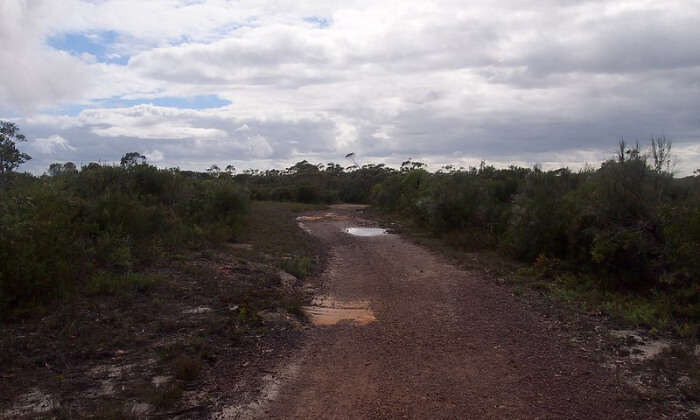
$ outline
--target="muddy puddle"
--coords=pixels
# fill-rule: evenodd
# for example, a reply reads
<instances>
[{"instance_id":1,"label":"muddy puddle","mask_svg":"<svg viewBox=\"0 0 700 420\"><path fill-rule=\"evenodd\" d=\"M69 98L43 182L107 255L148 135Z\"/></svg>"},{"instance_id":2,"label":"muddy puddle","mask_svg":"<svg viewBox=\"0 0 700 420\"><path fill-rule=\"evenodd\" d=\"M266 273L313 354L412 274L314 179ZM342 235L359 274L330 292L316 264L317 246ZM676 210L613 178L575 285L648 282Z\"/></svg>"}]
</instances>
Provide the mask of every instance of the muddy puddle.
<instances>
[{"instance_id":1,"label":"muddy puddle","mask_svg":"<svg viewBox=\"0 0 700 420\"><path fill-rule=\"evenodd\" d=\"M311 305L302 308L304 312L313 324L319 326L328 326L337 324L342 321L346 321L361 325L365 325L376 320L373 312L369 307L369 301L343 301L327 296L314 299Z\"/></svg>"},{"instance_id":2,"label":"muddy puddle","mask_svg":"<svg viewBox=\"0 0 700 420\"><path fill-rule=\"evenodd\" d=\"M351 235L355 236L368 237L385 235L388 233L386 229L381 228L361 227L350 227L345 229L345 232Z\"/></svg>"}]
</instances>

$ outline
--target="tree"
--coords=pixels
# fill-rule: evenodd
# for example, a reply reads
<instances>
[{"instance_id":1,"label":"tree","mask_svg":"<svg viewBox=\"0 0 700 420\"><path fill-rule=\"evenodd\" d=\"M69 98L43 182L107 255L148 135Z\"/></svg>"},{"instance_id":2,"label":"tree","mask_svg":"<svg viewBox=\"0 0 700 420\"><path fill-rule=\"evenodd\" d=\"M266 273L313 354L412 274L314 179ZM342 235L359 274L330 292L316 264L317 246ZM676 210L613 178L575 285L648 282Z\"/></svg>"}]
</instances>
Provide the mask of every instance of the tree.
<instances>
[{"instance_id":1,"label":"tree","mask_svg":"<svg viewBox=\"0 0 700 420\"><path fill-rule=\"evenodd\" d=\"M411 157L409 159L403 162L402 161L401 168L400 167L401 172L405 172L409 171L418 170L425 168L427 165L424 163L417 161L413 161Z\"/></svg>"},{"instance_id":2,"label":"tree","mask_svg":"<svg viewBox=\"0 0 700 420\"><path fill-rule=\"evenodd\" d=\"M212 175L216 177L218 177L220 173L220 169L217 164L213 164L210 168L207 169L207 172Z\"/></svg>"},{"instance_id":3,"label":"tree","mask_svg":"<svg viewBox=\"0 0 700 420\"><path fill-rule=\"evenodd\" d=\"M78 172L77 167L74 162L67 162L63 164L63 169L65 173L76 173Z\"/></svg>"},{"instance_id":4,"label":"tree","mask_svg":"<svg viewBox=\"0 0 700 420\"><path fill-rule=\"evenodd\" d=\"M122 157L120 161L120 165L125 168L130 168L138 165L145 164L146 158L145 156L137 152L128 152Z\"/></svg>"},{"instance_id":5,"label":"tree","mask_svg":"<svg viewBox=\"0 0 700 420\"><path fill-rule=\"evenodd\" d=\"M651 150L654 163L654 170L659 173L664 172L670 172L671 164L671 153L672 143L664 137L651 138Z\"/></svg>"},{"instance_id":6,"label":"tree","mask_svg":"<svg viewBox=\"0 0 700 420\"><path fill-rule=\"evenodd\" d=\"M59 163L51 163L48 169L48 174L51 176L59 176L65 174L69 174L78 173L76 165L72 162L67 162L63 164Z\"/></svg>"},{"instance_id":7,"label":"tree","mask_svg":"<svg viewBox=\"0 0 700 420\"><path fill-rule=\"evenodd\" d=\"M16 146L16 142L22 142L26 141L26 137L19 133L19 128L13 123L4 121L0 121L0 176L4 177L22 164L31 159L31 156L18 150Z\"/></svg>"},{"instance_id":8,"label":"tree","mask_svg":"<svg viewBox=\"0 0 700 420\"><path fill-rule=\"evenodd\" d=\"M632 160L645 160L646 156L642 155L639 144L637 141L634 147L626 147L628 146L624 139L621 139L618 144L618 151L616 154L616 158L617 162L622 163Z\"/></svg>"},{"instance_id":9,"label":"tree","mask_svg":"<svg viewBox=\"0 0 700 420\"><path fill-rule=\"evenodd\" d=\"M63 165L60 163L51 163L49 166L48 171L47 171L49 176L58 176L62 173L63 169Z\"/></svg>"}]
</instances>

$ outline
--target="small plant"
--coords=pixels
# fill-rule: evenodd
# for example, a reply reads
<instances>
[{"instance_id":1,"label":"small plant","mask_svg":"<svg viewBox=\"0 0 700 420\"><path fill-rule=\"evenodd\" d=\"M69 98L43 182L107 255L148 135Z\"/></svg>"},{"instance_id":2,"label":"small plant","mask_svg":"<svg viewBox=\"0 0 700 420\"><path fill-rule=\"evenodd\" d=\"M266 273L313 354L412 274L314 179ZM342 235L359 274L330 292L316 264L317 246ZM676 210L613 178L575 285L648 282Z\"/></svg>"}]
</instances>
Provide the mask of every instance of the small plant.
<instances>
[{"instance_id":1,"label":"small plant","mask_svg":"<svg viewBox=\"0 0 700 420\"><path fill-rule=\"evenodd\" d=\"M176 383L171 383L165 385L154 391L150 398L150 402L158 409L167 409L173 407L183 394L183 391L180 385Z\"/></svg>"},{"instance_id":2,"label":"small plant","mask_svg":"<svg viewBox=\"0 0 700 420\"><path fill-rule=\"evenodd\" d=\"M174 366L175 374L176 378L182 380L186 382L190 382L194 380L199 376L201 369L201 362L189 356L185 355L181 355L176 358L174 362Z\"/></svg>"},{"instance_id":3,"label":"small plant","mask_svg":"<svg viewBox=\"0 0 700 420\"><path fill-rule=\"evenodd\" d=\"M556 274L559 269L560 264L560 260L556 258L549 257L543 253L540 253L535 261L533 265L534 270L536 274L539 278L549 279L554 278Z\"/></svg>"},{"instance_id":4,"label":"small plant","mask_svg":"<svg viewBox=\"0 0 700 420\"><path fill-rule=\"evenodd\" d=\"M307 277L310 272L312 268L312 262L310 258L306 257L295 257L288 260L284 260L282 263L282 269L288 273L291 274L300 279Z\"/></svg>"},{"instance_id":5,"label":"small plant","mask_svg":"<svg viewBox=\"0 0 700 420\"><path fill-rule=\"evenodd\" d=\"M112 295L125 292L134 291L144 293L148 291L161 281L160 276L135 273L117 274L106 272L98 272L88 279L86 287L86 291L88 295Z\"/></svg>"}]
</instances>

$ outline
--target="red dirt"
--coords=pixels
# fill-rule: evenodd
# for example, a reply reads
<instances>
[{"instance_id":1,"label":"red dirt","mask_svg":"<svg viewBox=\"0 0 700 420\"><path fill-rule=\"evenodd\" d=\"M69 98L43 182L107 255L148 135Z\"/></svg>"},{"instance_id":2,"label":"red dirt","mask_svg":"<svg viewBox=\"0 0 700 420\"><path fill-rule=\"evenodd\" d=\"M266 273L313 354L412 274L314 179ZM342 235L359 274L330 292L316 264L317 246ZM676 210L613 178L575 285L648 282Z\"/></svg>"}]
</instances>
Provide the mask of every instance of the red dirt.
<instances>
[{"instance_id":1,"label":"red dirt","mask_svg":"<svg viewBox=\"0 0 700 420\"><path fill-rule=\"evenodd\" d=\"M331 251L328 267L323 275L327 294L341 301L368 301L377 321L364 325L342 322L333 326L316 327L309 334L296 375L282 385L279 393L264 411L264 417L283 418L485 418L658 418L644 409L632 390L619 381L613 371L604 367L587 344L572 343L572 335L558 324L535 312L505 288L498 287L481 272L460 270L440 257L395 235L372 237L354 237L342 231L345 227L372 224L349 206L335 206L332 211L341 217L326 217L304 224Z\"/></svg>"}]
</instances>

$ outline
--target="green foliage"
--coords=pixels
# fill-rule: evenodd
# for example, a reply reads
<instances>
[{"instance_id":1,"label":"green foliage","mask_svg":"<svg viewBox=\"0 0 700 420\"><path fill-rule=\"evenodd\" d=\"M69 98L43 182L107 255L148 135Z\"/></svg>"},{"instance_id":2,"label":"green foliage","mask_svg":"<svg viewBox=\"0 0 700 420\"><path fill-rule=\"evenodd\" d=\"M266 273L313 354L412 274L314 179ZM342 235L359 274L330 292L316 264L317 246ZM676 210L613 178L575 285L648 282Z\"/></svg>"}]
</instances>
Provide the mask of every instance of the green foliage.
<instances>
[{"instance_id":1,"label":"green foliage","mask_svg":"<svg viewBox=\"0 0 700 420\"><path fill-rule=\"evenodd\" d=\"M130 273L118 274L101 271L92 275L88 280L86 286L86 292L90 295L111 295L128 291L135 291L144 293L151 289L161 281L160 277L153 275L149 275L138 273Z\"/></svg>"},{"instance_id":2,"label":"green foliage","mask_svg":"<svg viewBox=\"0 0 700 420\"><path fill-rule=\"evenodd\" d=\"M336 202L363 203L369 202L370 195L373 187L395 171L382 165L365 165L360 168L355 166L346 170L341 166L332 162L325 165L314 165L306 161L302 161L283 171L271 170L261 172L252 170L233 176L237 181L247 186L253 199L275 201L296 201L304 203L332 203Z\"/></svg>"},{"instance_id":3,"label":"green foliage","mask_svg":"<svg viewBox=\"0 0 700 420\"><path fill-rule=\"evenodd\" d=\"M694 331L700 317L700 176L674 179L669 172L670 143L662 138L653 141L649 160L638 146L629 147L622 141L616 159L605 162L598 170L587 169L574 173L567 169L547 171L514 167L498 169L483 164L478 168L456 170L452 167L431 174L409 161L402 168L371 188L371 200L378 208L410 217L418 225L432 231L450 243L464 248L493 247L522 261L533 263L532 273L542 282L552 281L564 272L572 272L576 281L585 278L586 289L637 296L633 298L601 298L606 311L638 324L670 325L670 318L687 334ZM581 294L573 293L572 300Z\"/></svg>"},{"instance_id":4,"label":"green foliage","mask_svg":"<svg viewBox=\"0 0 700 420\"><path fill-rule=\"evenodd\" d=\"M124 165L119 167L90 164L78 171L68 164L52 165L52 176L30 177L14 183L3 191L3 199L0 204L0 315L17 306L28 305L63 297L82 289L92 294L114 294L120 289L142 291L149 288L153 279L135 273L162 257L187 247L200 247L208 243L233 240L248 211L248 193L230 178L202 178L190 176L177 170L162 170L142 163L130 164L127 158Z\"/></svg>"},{"instance_id":5,"label":"green foliage","mask_svg":"<svg viewBox=\"0 0 700 420\"><path fill-rule=\"evenodd\" d=\"M312 262L310 258L306 257L294 257L296 258L287 259L282 262L282 269L288 273L291 274L300 279L304 278L311 272L312 268Z\"/></svg>"},{"instance_id":6,"label":"green foliage","mask_svg":"<svg viewBox=\"0 0 700 420\"><path fill-rule=\"evenodd\" d=\"M31 156L18 150L16 146L16 142L22 142L26 141L25 136L19 133L19 128L13 123L4 121L0 121L0 182L4 182L4 177L22 164L31 159Z\"/></svg>"}]
</instances>

